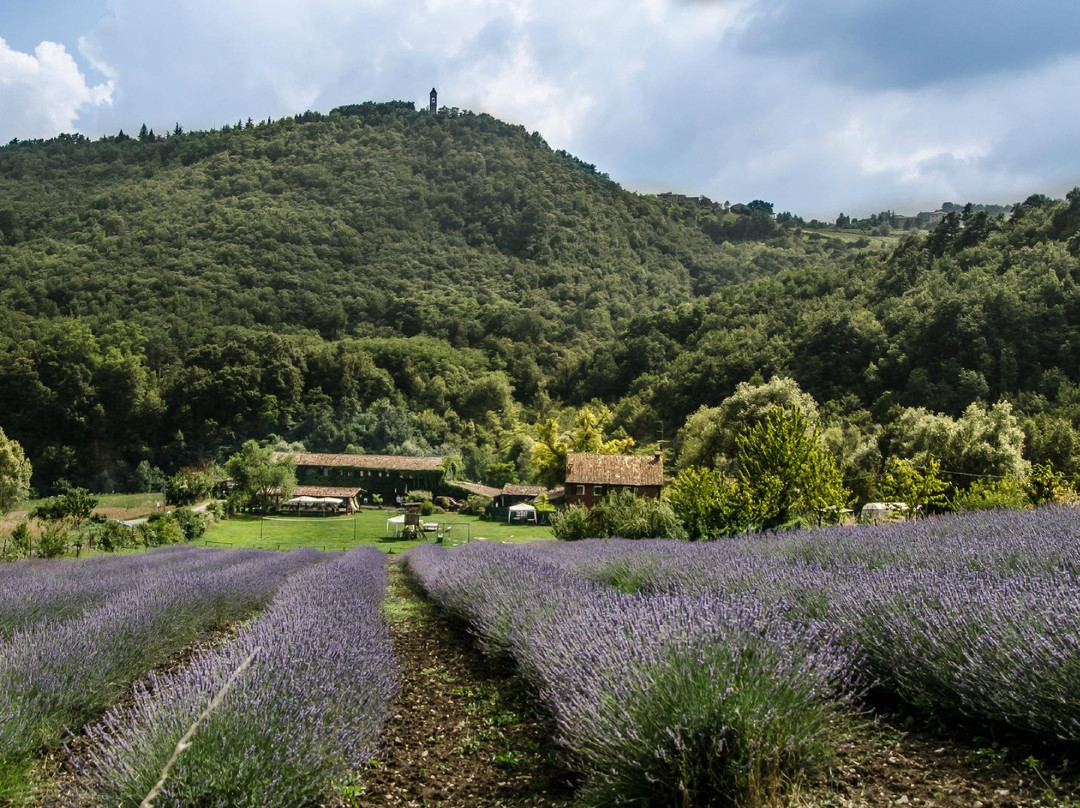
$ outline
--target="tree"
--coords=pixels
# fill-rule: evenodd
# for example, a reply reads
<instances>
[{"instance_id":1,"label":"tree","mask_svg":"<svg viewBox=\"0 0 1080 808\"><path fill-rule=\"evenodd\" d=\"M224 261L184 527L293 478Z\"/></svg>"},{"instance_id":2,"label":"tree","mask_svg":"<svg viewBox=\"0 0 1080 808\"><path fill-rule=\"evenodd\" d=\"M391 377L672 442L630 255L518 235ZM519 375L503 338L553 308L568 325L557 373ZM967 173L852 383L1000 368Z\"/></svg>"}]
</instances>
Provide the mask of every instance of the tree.
<instances>
[{"instance_id":1,"label":"tree","mask_svg":"<svg viewBox=\"0 0 1080 808\"><path fill-rule=\"evenodd\" d=\"M678 455L677 468L694 466L725 469L735 457L738 436L765 419L775 407L789 412L798 409L809 425L816 426L819 419L816 401L791 378L775 376L768 383L756 384L745 382L738 384L734 393L723 401L719 407L702 407L689 418L676 437Z\"/></svg>"},{"instance_id":2,"label":"tree","mask_svg":"<svg viewBox=\"0 0 1080 808\"><path fill-rule=\"evenodd\" d=\"M909 460L890 456L886 466L886 471L881 484L882 494L887 500L905 503L908 507L906 518L914 520L919 512L944 506L949 483L940 477L940 462L934 458L928 458L921 469Z\"/></svg>"},{"instance_id":3,"label":"tree","mask_svg":"<svg viewBox=\"0 0 1080 808\"><path fill-rule=\"evenodd\" d=\"M236 507L267 511L274 503L276 498L288 499L296 485L295 464L289 456L275 461L272 447L261 447L252 439L243 444L240 451L230 457L226 464L226 471L232 479L234 486L229 498Z\"/></svg>"},{"instance_id":4,"label":"tree","mask_svg":"<svg viewBox=\"0 0 1080 808\"><path fill-rule=\"evenodd\" d=\"M921 408L904 409L889 429L891 449L888 454L912 460L917 467L927 467L931 458L938 459L946 474L957 474L956 485L962 488L967 481L983 477L1027 477L1029 463L1023 458L1024 434L1009 402L1002 401L988 408L979 402L969 405L958 419Z\"/></svg>"},{"instance_id":5,"label":"tree","mask_svg":"<svg viewBox=\"0 0 1080 808\"><path fill-rule=\"evenodd\" d=\"M679 472L667 489L669 501L691 540L707 539L720 535L731 535L749 527L747 522L748 504L738 484L718 471L693 466Z\"/></svg>"},{"instance_id":6,"label":"tree","mask_svg":"<svg viewBox=\"0 0 1080 808\"><path fill-rule=\"evenodd\" d=\"M530 451L530 460L537 482L551 488L565 480L567 452L567 444L560 439L559 426L553 419L547 419L536 426L536 440Z\"/></svg>"},{"instance_id":7,"label":"tree","mask_svg":"<svg viewBox=\"0 0 1080 808\"><path fill-rule=\"evenodd\" d=\"M769 216L773 216L773 204L759 199L755 199L748 203L747 206L751 212L765 214Z\"/></svg>"},{"instance_id":8,"label":"tree","mask_svg":"<svg viewBox=\"0 0 1080 808\"><path fill-rule=\"evenodd\" d=\"M737 479L749 502L754 523L764 528L776 528L796 521L836 519L845 504L848 496L834 458L821 445L819 433L811 427L798 407L788 412L777 407L772 410L764 421L757 423L737 438Z\"/></svg>"},{"instance_id":9,"label":"tree","mask_svg":"<svg viewBox=\"0 0 1080 808\"><path fill-rule=\"evenodd\" d=\"M2 428L0 428L0 515L7 514L17 503L27 499L29 492L29 484L32 472L31 463L25 456L22 446L16 441L7 437Z\"/></svg>"}]
</instances>

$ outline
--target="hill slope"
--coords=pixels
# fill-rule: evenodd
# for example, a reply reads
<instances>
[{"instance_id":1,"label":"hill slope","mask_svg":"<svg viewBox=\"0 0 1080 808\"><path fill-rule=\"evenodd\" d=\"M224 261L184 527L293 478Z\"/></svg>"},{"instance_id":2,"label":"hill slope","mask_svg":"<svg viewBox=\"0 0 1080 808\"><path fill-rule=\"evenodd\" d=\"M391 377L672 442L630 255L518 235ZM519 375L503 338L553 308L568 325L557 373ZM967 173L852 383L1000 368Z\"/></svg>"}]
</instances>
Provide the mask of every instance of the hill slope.
<instances>
[{"instance_id":1,"label":"hill slope","mask_svg":"<svg viewBox=\"0 0 1080 808\"><path fill-rule=\"evenodd\" d=\"M970 402L1008 397L1033 425L1040 418L1069 463L1080 451L1079 192L1062 202L1036 196L1019 205L1008 221L970 210L952 214L933 234L872 245L802 227L796 218L733 214L713 205L673 204L627 192L590 166L548 147L538 135L485 116L444 109L437 116L392 103L365 104L277 121L155 138L58 139L0 147L0 426L26 446L42 489L59 477L105 486L121 484L142 459L168 468L226 454L247 437L303 440L309 449L464 453L470 475L528 471L526 423L598 397L613 407L614 422L642 443L673 435L700 405L718 405L741 381L791 375L834 416L878 436L900 404L958 413Z\"/></svg>"}]
</instances>

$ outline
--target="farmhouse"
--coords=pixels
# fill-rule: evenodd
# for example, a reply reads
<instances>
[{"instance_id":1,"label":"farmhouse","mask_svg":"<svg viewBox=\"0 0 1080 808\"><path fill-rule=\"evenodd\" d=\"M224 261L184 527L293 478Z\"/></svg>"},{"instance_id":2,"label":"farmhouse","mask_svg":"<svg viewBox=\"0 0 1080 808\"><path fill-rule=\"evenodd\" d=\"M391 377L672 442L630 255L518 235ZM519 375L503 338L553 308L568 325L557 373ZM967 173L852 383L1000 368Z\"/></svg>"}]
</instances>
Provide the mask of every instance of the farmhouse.
<instances>
[{"instance_id":1,"label":"farmhouse","mask_svg":"<svg viewBox=\"0 0 1080 808\"><path fill-rule=\"evenodd\" d=\"M565 501L567 505L580 504L590 507L602 500L607 494L616 489L627 489L639 496L658 499L663 485L663 463L660 451L650 455L608 455L567 452Z\"/></svg>"},{"instance_id":2,"label":"farmhouse","mask_svg":"<svg viewBox=\"0 0 1080 808\"><path fill-rule=\"evenodd\" d=\"M363 488L368 496L379 495L386 503L393 503L398 495L403 497L411 490L427 490L438 496L445 486L444 473L448 458L439 456L425 457L378 455L313 453L275 453L275 461L291 458L296 466L298 484L303 485Z\"/></svg>"}]
</instances>

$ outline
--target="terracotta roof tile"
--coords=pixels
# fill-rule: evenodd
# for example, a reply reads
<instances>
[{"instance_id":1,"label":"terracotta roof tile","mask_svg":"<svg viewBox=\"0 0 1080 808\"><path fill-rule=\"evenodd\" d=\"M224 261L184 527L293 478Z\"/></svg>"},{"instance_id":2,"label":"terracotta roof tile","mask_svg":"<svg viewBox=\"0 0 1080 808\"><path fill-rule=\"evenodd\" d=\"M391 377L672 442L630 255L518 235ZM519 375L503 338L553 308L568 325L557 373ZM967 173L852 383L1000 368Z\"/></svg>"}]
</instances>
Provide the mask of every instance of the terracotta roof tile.
<instances>
[{"instance_id":1,"label":"terracotta roof tile","mask_svg":"<svg viewBox=\"0 0 1080 808\"><path fill-rule=\"evenodd\" d=\"M293 491L293 496L330 497L349 498L358 496L364 489L353 487L333 487L296 485Z\"/></svg>"},{"instance_id":2,"label":"terracotta roof tile","mask_svg":"<svg viewBox=\"0 0 1080 808\"><path fill-rule=\"evenodd\" d=\"M566 468L566 484L577 484L643 486L652 486L663 487L663 459L657 455L609 455L568 452Z\"/></svg>"},{"instance_id":3,"label":"terracotta roof tile","mask_svg":"<svg viewBox=\"0 0 1080 808\"><path fill-rule=\"evenodd\" d=\"M445 457L388 456L384 455L312 453L278 453L273 456L276 461L290 456L298 467L341 467L380 470L409 471L438 471Z\"/></svg>"},{"instance_id":4,"label":"terracotta roof tile","mask_svg":"<svg viewBox=\"0 0 1080 808\"><path fill-rule=\"evenodd\" d=\"M448 485L459 488L468 492L493 499L501 493L500 489L476 483L457 481L448 484Z\"/></svg>"},{"instance_id":5,"label":"terracotta roof tile","mask_svg":"<svg viewBox=\"0 0 1080 808\"><path fill-rule=\"evenodd\" d=\"M527 496L534 497L547 492L546 487L533 485L509 484L505 484L499 493L503 495L518 496Z\"/></svg>"}]
</instances>

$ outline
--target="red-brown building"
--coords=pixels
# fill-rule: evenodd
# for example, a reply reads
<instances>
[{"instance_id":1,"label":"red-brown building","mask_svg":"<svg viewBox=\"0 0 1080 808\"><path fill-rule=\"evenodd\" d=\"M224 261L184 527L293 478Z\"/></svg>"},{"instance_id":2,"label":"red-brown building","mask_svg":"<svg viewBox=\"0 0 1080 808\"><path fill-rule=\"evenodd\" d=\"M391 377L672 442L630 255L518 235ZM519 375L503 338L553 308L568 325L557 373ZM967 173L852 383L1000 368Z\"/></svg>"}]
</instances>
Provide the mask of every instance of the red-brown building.
<instances>
[{"instance_id":1,"label":"red-brown building","mask_svg":"<svg viewBox=\"0 0 1080 808\"><path fill-rule=\"evenodd\" d=\"M567 505L580 504L590 508L612 491L618 489L629 489L638 496L659 499L663 485L663 461L659 452L649 455L610 455L567 452L565 499Z\"/></svg>"}]
</instances>

